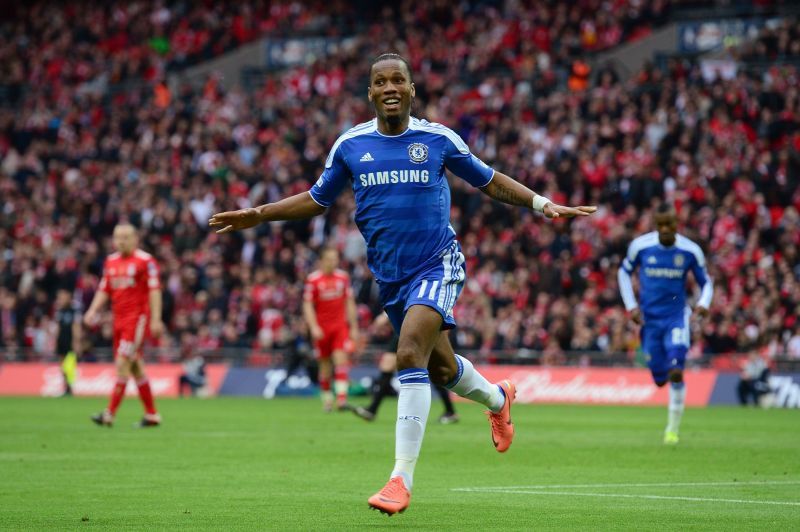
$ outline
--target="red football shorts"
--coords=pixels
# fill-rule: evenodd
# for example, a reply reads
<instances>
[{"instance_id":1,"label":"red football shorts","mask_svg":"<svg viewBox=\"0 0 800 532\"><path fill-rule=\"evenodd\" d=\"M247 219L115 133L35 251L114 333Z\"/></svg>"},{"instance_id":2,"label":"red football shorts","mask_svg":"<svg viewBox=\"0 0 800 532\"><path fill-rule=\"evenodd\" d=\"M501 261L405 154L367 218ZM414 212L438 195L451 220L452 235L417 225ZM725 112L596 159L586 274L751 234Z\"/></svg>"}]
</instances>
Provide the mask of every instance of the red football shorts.
<instances>
[{"instance_id":1,"label":"red football shorts","mask_svg":"<svg viewBox=\"0 0 800 532\"><path fill-rule=\"evenodd\" d=\"M131 360L137 360L141 358L142 354L142 348L147 331L147 319L146 315L141 315L138 319L132 320L127 320L119 324L115 323L113 335L113 348L114 358L121 357Z\"/></svg>"},{"instance_id":2,"label":"red football shorts","mask_svg":"<svg viewBox=\"0 0 800 532\"><path fill-rule=\"evenodd\" d=\"M324 337L316 342L317 354L317 358L324 359L330 358L333 352L337 350L347 351L350 342L349 335L349 331L347 327L340 327L330 330L324 330Z\"/></svg>"}]
</instances>

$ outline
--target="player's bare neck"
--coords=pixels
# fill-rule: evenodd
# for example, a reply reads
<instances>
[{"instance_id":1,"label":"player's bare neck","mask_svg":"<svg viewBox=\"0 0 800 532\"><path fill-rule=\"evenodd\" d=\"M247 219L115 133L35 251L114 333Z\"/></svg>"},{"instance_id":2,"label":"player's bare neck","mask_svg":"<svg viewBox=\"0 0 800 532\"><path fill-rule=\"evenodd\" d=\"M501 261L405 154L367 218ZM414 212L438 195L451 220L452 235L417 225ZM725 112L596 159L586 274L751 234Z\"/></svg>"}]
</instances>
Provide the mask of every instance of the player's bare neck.
<instances>
[{"instance_id":1,"label":"player's bare neck","mask_svg":"<svg viewBox=\"0 0 800 532\"><path fill-rule=\"evenodd\" d=\"M378 118L378 130L381 134L389 136L396 136L405 132L408 128L410 120L410 116L400 117L392 116L384 119Z\"/></svg>"}]
</instances>

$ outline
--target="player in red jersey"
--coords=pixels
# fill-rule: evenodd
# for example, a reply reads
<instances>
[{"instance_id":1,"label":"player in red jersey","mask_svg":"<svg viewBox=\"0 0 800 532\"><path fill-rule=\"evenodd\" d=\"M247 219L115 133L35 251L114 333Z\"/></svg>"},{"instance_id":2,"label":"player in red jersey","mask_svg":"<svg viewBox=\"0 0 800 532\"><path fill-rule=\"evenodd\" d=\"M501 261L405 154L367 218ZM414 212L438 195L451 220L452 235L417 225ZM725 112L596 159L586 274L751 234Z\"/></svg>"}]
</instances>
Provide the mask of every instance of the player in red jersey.
<instances>
[{"instance_id":1,"label":"player in red jersey","mask_svg":"<svg viewBox=\"0 0 800 532\"><path fill-rule=\"evenodd\" d=\"M161 318L162 304L158 265L151 255L137 248L138 240L135 228L128 223L115 226L113 233L113 243L117 252L109 256L104 263L102 280L83 321L89 326L94 326L98 320L98 312L110 299L113 318L113 347L118 379L110 397L108 408L90 419L99 425L112 426L117 409L123 398L128 381L131 376L135 378L141 400L146 413L138 426L143 427L159 426L161 418L156 409L150 385L145 373L142 357L142 344L148 334L156 338L164 331Z\"/></svg>"},{"instance_id":2,"label":"player in red jersey","mask_svg":"<svg viewBox=\"0 0 800 532\"><path fill-rule=\"evenodd\" d=\"M348 274L338 269L339 253L333 248L324 248L320 257L320 269L311 273L306 280L304 294L303 313L315 343L319 364L319 381L324 410L331 411L333 406L333 396L330 389L331 376L335 367L334 382L337 404L339 410L347 410L348 368L348 352L357 338L358 333L356 308Z\"/></svg>"}]
</instances>

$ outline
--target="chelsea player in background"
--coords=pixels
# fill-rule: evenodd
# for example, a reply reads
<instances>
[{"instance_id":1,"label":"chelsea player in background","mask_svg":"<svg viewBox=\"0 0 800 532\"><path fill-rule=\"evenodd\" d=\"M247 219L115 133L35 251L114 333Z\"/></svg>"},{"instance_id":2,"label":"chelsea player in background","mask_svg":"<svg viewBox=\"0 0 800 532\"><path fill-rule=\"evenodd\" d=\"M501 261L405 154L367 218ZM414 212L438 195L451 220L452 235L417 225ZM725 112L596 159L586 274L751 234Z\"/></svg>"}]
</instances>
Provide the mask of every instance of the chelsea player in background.
<instances>
[{"instance_id":1,"label":"chelsea player in background","mask_svg":"<svg viewBox=\"0 0 800 532\"><path fill-rule=\"evenodd\" d=\"M586 216L596 211L596 207L566 207L554 203L480 161L457 134L446 127L409 116L416 90L408 63L397 54L383 54L372 63L367 96L374 107L377 118L349 129L333 145L321 176L311 190L271 204L213 215L208 224L222 233L248 228L263 222L305 219L324 213L345 186L352 187L356 205L355 220L367 244L369 266L379 284L382 304L399 336L397 362L399 389L395 466L386 485L368 500L370 506L390 515L407 509L416 465L431 405L430 382L441 383L457 394L487 406L495 449L504 453L515 435L509 411L516 392L512 382L489 383L467 359L455 354L446 332L455 326L452 310L465 281L465 259L449 221L450 195L445 168L496 200L542 212L548 218Z\"/></svg>"},{"instance_id":2,"label":"chelsea player in background","mask_svg":"<svg viewBox=\"0 0 800 532\"><path fill-rule=\"evenodd\" d=\"M619 287L624 304L634 322L641 326L641 341L655 384L660 387L670 381L668 416L668 422L664 436L664 444L677 444L679 427L685 404L686 388L683 378L683 370L690 341L689 319L692 312L686 301L686 277L690 269L702 291L693 311L703 319L707 316L713 293L713 285L707 274L703 252L696 243L677 233L677 218L674 208L667 204L661 204L657 209L654 218L657 230L638 237L632 241L618 274ZM630 276L639 267L639 297L641 305L637 304Z\"/></svg>"}]
</instances>

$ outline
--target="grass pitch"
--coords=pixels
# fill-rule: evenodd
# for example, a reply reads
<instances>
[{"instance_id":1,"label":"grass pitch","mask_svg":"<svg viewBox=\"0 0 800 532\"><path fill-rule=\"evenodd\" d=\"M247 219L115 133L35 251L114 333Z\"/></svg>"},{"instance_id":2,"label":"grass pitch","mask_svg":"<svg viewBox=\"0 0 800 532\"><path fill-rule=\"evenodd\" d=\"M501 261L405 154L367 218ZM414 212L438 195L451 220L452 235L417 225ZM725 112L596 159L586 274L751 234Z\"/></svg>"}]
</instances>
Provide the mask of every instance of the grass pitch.
<instances>
[{"instance_id":1,"label":"grass pitch","mask_svg":"<svg viewBox=\"0 0 800 532\"><path fill-rule=\"evenodd\" d=\"M494 452L487 422L476 404L458 404L462 422L444 427L435 422L442 406L434 400L409 511L390 518L367 509L366 499L384 484L393 463L395 402L387 401L376 422L369 424L348 413L322 414L318 400L291 399L266 401L257 399L159 400L165 426L142 431L130 427L142 414L137 400L126 398L113 429L95 427L87 417L104 406L102 399L38 399L0 398L0 529L186 529L352 530L356 529L517 530L546 529L796 529L800 524L800 411L726 408L687 409L678 447L665 447L661 442L666 408L551 406L516 406L513 411L518 436L507 454Z\"/></svg>"}]
</instances>

